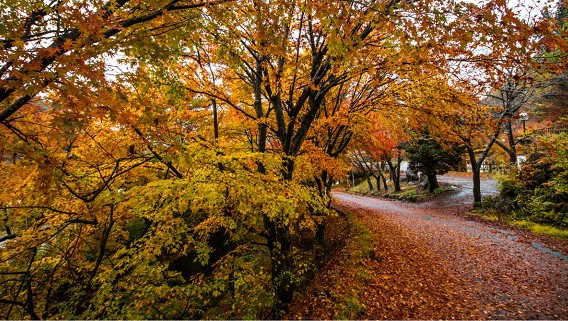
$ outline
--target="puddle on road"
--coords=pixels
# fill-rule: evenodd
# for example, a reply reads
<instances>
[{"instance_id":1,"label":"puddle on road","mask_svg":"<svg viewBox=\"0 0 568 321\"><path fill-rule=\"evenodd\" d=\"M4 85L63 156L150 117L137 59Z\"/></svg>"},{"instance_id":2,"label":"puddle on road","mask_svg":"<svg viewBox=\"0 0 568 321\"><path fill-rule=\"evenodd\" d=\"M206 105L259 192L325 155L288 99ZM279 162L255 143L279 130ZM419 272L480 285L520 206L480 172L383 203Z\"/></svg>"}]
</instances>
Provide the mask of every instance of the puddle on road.
<instances>
[{"instance_id":1,"label":"puddle on road","mask_svg":"<svg viewBox=\"0 0 568 321\"><path fill-rule=\"evenodd\" d=\"M536 248L542 252L547 253L553 256L561 259L567 262L568 262L568 256L565 255L561 253L548 248L539 243L535 242L532 242L531 245Z\"/></svg>"}]
</instances>

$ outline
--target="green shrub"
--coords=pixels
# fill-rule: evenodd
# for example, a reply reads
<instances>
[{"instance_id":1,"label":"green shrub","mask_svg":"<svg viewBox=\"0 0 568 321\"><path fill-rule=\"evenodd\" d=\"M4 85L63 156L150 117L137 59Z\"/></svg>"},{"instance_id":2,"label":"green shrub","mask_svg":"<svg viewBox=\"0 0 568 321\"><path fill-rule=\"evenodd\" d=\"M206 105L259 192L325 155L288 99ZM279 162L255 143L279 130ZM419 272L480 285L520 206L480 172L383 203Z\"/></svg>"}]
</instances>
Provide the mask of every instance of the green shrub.
<instances>
[{"instance_id":1,"label":"green shrub","mask_svg":"<svg viewBox=\"0 0 568 321\"><path fill-rule=\"evenodd\" d=\"M540 139L537 143L538 151L530 154L527 161L518 172L514 171L500 181L500 201L489 199L482 204L484 208L492 207L500 211L509 218L517 220L526 220L532 222L564 228L568 228L568 152L566 146L568 146L568 134L564 133Z\"/></svg>"},{"instance_id":2,"label":"green shrub","mask_svg":"<svg viewBox=\"0 0 568 321\"><path fill-rule=\"evenodd\" d=\"M513 199L517 197L521 192L522 191L522 187L518 185L517 184L517 177L513 177L515 178L509 178L501 181L499 186L500 196L504 198L508 198Z\"/></svg>"}]
</instances>

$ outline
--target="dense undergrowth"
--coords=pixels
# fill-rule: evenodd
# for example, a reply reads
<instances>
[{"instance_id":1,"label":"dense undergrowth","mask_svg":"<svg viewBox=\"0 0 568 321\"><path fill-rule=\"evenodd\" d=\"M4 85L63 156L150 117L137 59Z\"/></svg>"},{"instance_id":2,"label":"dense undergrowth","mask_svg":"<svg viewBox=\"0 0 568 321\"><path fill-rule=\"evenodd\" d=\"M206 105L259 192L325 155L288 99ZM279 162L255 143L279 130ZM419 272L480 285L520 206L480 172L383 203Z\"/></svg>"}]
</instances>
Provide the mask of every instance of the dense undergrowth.
<instances>
[{"instance_id":1,"label":"dense undergrowth","mask_svg":"<svg viewBox=\"0 0 568 321\"><path fill-rule=\"evenodd\" d=\"M361 318L365 312L365 307L359 289L364 288L374 279L369 268L370 262L382 259L376 255L376 243L372 238L369 228L353 213L345 211L342 215L349 224L349 233L343 246L337 251L333 251L330 262L324 266L313 281L309 282L304 291L298 293L288 313L284 318L293 319L345 319L349 320ZM342 269L337 274L336 268Z\"/></svg>"},{"instance_id":2,"label":"dense undergrowth","mask_svg":"<svg viewBox=\"0 0 568 321\"><path fill-rule=\"evenodd\" d=\"M484 199L481 205L482 212L486 216L509 222L514 225L524 227L538 233L567 238L568 234L568 149L568 134L564 133L540 139L536 142L526 161L518 171L514 170L500 179L500 195L495 197L489 196Z\"/></svg>"}]
</instances>

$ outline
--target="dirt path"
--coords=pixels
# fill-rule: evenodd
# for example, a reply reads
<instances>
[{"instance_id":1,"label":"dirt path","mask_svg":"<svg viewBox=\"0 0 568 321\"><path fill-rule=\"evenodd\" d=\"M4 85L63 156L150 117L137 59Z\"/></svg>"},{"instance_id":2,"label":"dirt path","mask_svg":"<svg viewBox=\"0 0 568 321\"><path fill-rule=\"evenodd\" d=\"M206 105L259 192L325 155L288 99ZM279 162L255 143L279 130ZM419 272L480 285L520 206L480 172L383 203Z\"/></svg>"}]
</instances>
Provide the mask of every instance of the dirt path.
<instances>
[{"instance_id":1,"label":"dirt path","mask_svg":"<svg viewBox=\"0 0 568 321\"><path fill-rule=\"evenodd\" d=\"M560 242L560 247L553 250L541 243L539 238L515 229L508 229L482 222L468 220L457 214L468 208L467 195L458 193L453 198L426 204L409 204L337 192L333 194L339 207L354 212L369 228L376 247L374 259L367 262L368 276L364 288L351 290L358 296L363 307L354 318L375 319L568 319L568 257L565 251L567 242ZM316 279L314 293L319 293L318 287L330 287L333 282L348 282L353 278L346 260L340 257L334 261L323 272L320 281ZM330 315L300 315L292 317L325 318ZM314 300L311 304L321 304Z\"/></svg>"}]
</instances>

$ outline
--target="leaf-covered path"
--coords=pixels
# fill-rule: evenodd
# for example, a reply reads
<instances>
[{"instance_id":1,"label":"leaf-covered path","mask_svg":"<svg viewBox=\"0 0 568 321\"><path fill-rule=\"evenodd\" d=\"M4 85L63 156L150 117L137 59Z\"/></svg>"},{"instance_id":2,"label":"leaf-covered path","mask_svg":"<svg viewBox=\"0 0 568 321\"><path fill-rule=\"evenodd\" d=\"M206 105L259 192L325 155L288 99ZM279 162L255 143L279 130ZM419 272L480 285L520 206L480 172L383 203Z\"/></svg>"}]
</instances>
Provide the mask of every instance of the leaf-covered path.
<instances>
[{"instance_id":1,"label":"leaf-covered path","mask_svg":"<svg viewBox=\"0 0 568 321\"><path fill-rule=\"evenodd\" d=\"M335 192L337 207L354 213L368 227L374 243L374 254L363 262L365 272L353 272L350 260L349 245L323 269L308 292L313 293L313 297L301 299L291 310L290 318L333 318L339 316L333 312L340 297L351 296L358 300L356 311L351 311L343 317L370 319L568 319L568 259L565 242L542 243L542 239L519 230L467 219L455 214L467 210L467 205L459 201L453 206L438 206L434 203L417 205L359 196L340 192Z\"/></svg>"}]
</instances>

